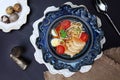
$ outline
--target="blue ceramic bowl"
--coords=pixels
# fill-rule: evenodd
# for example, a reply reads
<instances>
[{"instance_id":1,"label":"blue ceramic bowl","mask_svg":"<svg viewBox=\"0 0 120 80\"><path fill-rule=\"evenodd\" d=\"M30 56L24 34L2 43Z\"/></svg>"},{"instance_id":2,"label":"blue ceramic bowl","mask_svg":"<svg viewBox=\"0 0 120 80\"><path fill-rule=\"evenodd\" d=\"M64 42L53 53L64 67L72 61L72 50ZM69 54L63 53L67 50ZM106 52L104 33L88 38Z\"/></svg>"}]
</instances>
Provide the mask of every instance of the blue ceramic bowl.
<instances>
[{"instance_id":1,"label":"blue ceramic bowl","mask_svg":"<svg viewBox=\"0 0 120 80\"><path fill-rule=\"evenodd\" d=\"M100 42L104 35L103 36L103 31L97 25L97 18L96 16L91 14L87 11L85 7L71 8L71 6L67 5L62 5L59 10L47 13L44 18L43 22L40 23L38 29L39 27L39 36L36 41L38 48L42 49L42 52L44 60L47 63L49 63L54 66L54 68L58 70L63 69L68 69L73 72L80 70L81 66L88 65L89 65L93 64L95 57L101 53L101 46ZM60 55L56 54L56 52L54 48L52 47L50 42L52 35L51 37L51 33L50 35L51 30L61 21L66 19L74 21L81 22L83 25L84 30L88 33L89 37L89 39L86 44L82 51L78 54L74 55L76 56L71 57L67 55Z\"/></svg>"}]
</instances>

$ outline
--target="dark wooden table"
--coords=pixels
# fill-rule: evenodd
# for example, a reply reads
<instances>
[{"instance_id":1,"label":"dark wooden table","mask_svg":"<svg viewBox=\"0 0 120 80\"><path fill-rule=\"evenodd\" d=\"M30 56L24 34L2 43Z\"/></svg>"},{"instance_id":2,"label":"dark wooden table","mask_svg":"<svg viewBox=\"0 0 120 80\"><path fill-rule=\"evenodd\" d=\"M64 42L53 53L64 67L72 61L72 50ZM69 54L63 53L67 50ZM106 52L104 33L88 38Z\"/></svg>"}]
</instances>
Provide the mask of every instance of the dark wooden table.
<instances>
[{"instance_id":1,"label":"dark wooden table","mask_svg":"<svg viewBox=\"0 0 120 80\"><path fill-rule=\"evenodd\" d=\"M97 13L95 9L93 4L93 0L28 0L28 5L29 5L31 9L31 13L29 14L27 23L25 25L24 24L20 30L14 30L8 33L4 33L1 29L0 32L0 80L44 80L43 73L43 72L47 70L47 68L43 65L37 63L34 58L34 54L35 50L31 43L30 42L30 35L31 35L33 30L32 25L34 22L35 21L39 19L39 18L43 16L43 13L45 9L49 6L59 6L64 3L68 1L70 1L75 4L79 5L81 4L85 5L89 9L90 13L94 14L101 18L102 22L102 28L105 34L106 40L106 42L104 46L103 50L105 50L109 48L116 47L120 47L120 36L117 35L117 34L108 20L104 15ZM14 46L24 46L25 48L25 52L23 56L30 60L31 62L31 63L27 70L23 71L10 59L9 55L11 50ZM109 9L108 8L108 13L111 17L118 29L120 30L120 12L119 8L120 6L120 0L107 0L108 5Z\"/></svg>"}]
</instances>

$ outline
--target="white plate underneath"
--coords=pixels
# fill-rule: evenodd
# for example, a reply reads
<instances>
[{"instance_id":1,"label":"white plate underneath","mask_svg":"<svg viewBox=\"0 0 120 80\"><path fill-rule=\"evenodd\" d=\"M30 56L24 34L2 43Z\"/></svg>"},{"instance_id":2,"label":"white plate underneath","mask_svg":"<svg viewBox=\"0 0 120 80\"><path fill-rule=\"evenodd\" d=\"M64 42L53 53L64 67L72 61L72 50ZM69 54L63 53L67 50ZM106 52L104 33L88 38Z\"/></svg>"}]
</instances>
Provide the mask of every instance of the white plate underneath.
<instances>
[{"instance_id":1,"label":"white plate underneath","mask_svg":"<svg viewBox=\"0 0 120 80\"><path fill-rule=\"evenodd\" d=\"M30 38L30 40L35 49L35 54L34 52L35 59L38 63L43 64L45 64L48 69L50 73L55 74L62 74L66 77L68 77L72 76L75 72L72 72L67 69L58 70L54 69L52 65L49 63L44 62L42 53L40 49L39 50L36 44L36 38L39 36L38 25L41 21L42 22L45 17L45 14L49 12L50 11L55 11L59 9L59 7L50 6L52 7L48 7L44 12L44 16L41 18L34 22L33 27L33 33ZM92 65L85 65L87 66L82 66L80 70L78 70L82 73L88 72L92 67ZM85 7L84 5L74 5L70 2L69 2L64 3L70 5L70 6L75 8L76 7L84 6ZM97 21L98 23L98 27L101 27L101 21L98 17ZM102 41L101 39L101 47L103 47L104 42L105 44L105 39L104 37ZM96 57L95 60L99 59L102 55L102 51L101 54Z\"/></svg>"}]
</instances>

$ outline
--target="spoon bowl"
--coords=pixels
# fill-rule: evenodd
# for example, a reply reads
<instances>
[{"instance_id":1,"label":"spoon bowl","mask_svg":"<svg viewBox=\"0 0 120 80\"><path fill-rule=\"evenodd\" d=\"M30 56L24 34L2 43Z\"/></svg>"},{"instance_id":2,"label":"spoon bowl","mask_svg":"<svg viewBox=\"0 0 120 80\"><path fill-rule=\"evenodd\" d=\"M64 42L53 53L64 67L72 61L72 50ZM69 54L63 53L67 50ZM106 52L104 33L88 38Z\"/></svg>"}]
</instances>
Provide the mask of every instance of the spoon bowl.
<instances>
[{"instance_id":1,"label":"spoon bowl","mask_svg":"<svg viewBox=\"0 0 120 80\"><path fill-rule=\"evenodd\" d=\"M113 22L109 15L107 14L108 6L104 0L94 0L95 4L95 5L97 12L104 14L109 20L115 30L120 37L120 32L119 31Z\"/></svg>"},{"instance_id":2,"label":"spoon bowl","mask_svg":"<svg viewBox=\"0 0 120 80\"><path fill-rule=\"evenodd\" d=\"M101 13L106 13L108 9L107 3L106 5L105 1L99 0L95 0L95 6L98 12Z\"/></svg>"}]
</instances>

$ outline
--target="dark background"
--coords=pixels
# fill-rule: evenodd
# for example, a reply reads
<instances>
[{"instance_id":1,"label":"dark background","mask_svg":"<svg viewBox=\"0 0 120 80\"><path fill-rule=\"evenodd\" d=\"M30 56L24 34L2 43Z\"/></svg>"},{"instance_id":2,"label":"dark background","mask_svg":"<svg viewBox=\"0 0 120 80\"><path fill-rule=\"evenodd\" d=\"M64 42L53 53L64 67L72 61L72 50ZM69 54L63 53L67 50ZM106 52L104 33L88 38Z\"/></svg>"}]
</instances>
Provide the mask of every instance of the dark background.
<instances>
[{"instance_id":1,"label":"dark background","mask_svg":"<svg viewBox=\"0 0 120 80\"><path fill-rule=\"evenodd\" d=\"M102 28L105 34L106 40L107 40L104 46L103 50L105 50L114 47L120 47L120 36L118 36L113 28L106 17L104 15L97 13L95 9L93 4L93 0L28 0L28 5L29 5L31 9L31 13L29 14L27 23L26 24L22 26L22 28L18 30L14 30L8 33L4 33L1 29L0 32L0 80L44 80L43 72L47 70L45 66L37 63L34 58L34 54L35 50L31 43L29 39L31 34L32 34L33 28L32 29L32 24L41 17L43 16L43 13L45 9L49 6L59 6L65 2L69 1L73 2L73 3L78 5L82 4L86 6L90 12L91 13L96 15L100 17L102 21ZM9 55L12 48L16 46L22 46L25 48L25 52L24 52L23 56L31 61L31 63L27 70L23 71L10 59ZM108 13L111 17L117 27L120 31L120 0L107 0L108 8Z\"/></svg>"}]
</instances>

